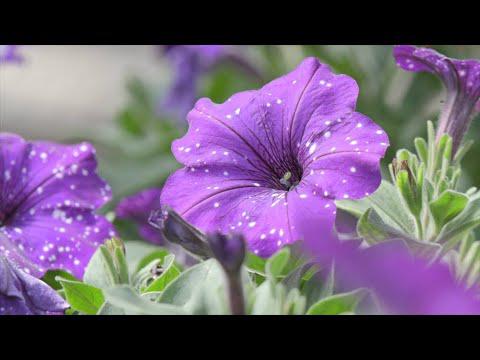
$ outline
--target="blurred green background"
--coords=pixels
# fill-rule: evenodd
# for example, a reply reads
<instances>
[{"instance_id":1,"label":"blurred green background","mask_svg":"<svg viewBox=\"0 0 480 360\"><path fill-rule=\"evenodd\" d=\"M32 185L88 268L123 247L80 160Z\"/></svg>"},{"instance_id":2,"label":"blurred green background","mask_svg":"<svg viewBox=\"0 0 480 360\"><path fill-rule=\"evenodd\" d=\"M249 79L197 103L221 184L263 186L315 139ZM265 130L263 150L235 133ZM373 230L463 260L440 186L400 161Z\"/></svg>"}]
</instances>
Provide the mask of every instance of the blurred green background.
<instances>
[{"instance_id":1,"label":"blurred green background","mask_svg":"<svg viewBox=\"0 0 480 360\"><path fill-rule=\"evenodd\" d=\"M173 72L169 63L162 55L157 46L25 46L21 49L27 61L19 67L11 65L0 68L0 131L16 132L27 138L73 142L86 139L94 143L97 148L101 173L111 184L115 194L111 207L122 197L146 187L161 185L167 176L178 166L170 153L170 142L186 131L181 123L158 113L158 105L172 80ZM261 87L264 83L290 71L306 56L315 56L332 67L335 72L350 75L360 84L360 94L357 110L369 116L386 130L390 137L391 145L384 165L388 164L396 150L401 147L412 148L414 136L425 136L427 119L435 120L442 105L444 92L440 80L433 75L408 73L396 68L392 55L392 46L358 45L324 45L290 46L238 46L236 50L261 73L263 80L247 76L245 71L231 64L219 64L201 78L197 97L207 96L216 102L222 102L235 92ZM465 159L465 186L480 183L480 171L477 160L480 155L480 143L477 142ZM452 58L480 58L480 46L445 45L432 47ZM474 139L480 130L479 122L475 120L467 137Z\"/></svg>"}]
</instances>

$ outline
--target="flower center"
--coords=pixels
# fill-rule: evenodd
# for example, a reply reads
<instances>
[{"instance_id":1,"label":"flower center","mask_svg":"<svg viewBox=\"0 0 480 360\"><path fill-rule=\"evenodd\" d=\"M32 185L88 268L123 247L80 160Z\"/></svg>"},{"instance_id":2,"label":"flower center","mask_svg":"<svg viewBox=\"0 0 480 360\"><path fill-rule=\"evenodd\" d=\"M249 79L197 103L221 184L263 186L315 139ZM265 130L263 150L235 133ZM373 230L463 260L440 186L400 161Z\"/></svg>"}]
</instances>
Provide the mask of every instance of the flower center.
<instances>
[{"instance_id":1,"label":"flower center","mask_svg":"<svg viewBox=\"0 0 480 360\"><path fill-rule=\"evenodd\" d=\"M289 191L292 190L300 181L301 176L296 176L289 171L287 171L283 176L283 177L279 179L279 183L284 187L282 188Z\"/></svg>"}]
</instances>

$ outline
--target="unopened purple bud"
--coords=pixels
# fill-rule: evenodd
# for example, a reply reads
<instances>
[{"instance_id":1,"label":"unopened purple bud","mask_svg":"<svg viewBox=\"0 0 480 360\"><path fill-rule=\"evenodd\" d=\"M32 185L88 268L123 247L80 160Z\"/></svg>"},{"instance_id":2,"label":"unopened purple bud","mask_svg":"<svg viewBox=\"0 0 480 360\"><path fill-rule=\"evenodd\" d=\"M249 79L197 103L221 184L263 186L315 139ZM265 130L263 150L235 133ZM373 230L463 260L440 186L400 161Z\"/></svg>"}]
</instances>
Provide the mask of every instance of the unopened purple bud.
<instances>
[{"instance_id":1,"label":"unopened purple bud","mask_svg":"<svg viewBox=\"0 0 480 360\"><path fill-rule=\"evenodd\" d=\"M179 245L189 252L204 259L211 257L211 253L205 235L197 229L188 223L177 213L168 207L164 207L163 210L158 210L151 213L149 221L151 225L162 231L164 238L171 242Z\"/></svg>"},{"instance_id":2,"label":"unopened purple bud","mask_svg":"<svg viewBox=\"0 0 480 360\"><path fill-rule=\"evenodd\" d=\"M237 234L227 235L216 233L212 233L207 238L214 256L228 273L234 273L238 272L242 265L245 258L246 248L245 241L242 235Z\"/></svg>"}]
</instances>

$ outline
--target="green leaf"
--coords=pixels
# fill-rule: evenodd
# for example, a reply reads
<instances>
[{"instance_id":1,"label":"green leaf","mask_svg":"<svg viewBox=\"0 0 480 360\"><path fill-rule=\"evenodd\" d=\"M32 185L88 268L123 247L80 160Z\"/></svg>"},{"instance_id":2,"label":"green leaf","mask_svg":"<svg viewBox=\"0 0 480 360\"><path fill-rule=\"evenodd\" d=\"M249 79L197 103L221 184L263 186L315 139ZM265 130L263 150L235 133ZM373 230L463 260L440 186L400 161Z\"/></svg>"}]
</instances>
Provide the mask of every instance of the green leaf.
<instances>
[{"instance_id":1,"label":"green leaf","mask_svg":"<svg viewBox=\"0 0 480 360\"><path fill-rule=\"evenodd\" d=\"M168 304L155 303L139 295L128 285L119 285L106 290L105 291L105 296L108 302L118 309L122 309L127 315L186 315L189 314L182 309L182 308Z\"/></svg>"},{"instance_id":2,"label":"green leaf","mask_svg":"<svg viewBox=\"0 0 480 360\"><path fill-rule=\"evenodd\" d=\"M350 313L355 311L356 307L366 294L367 293L365 289L359 289L354 291L346 293L332 295L332 296L322 299L310 307L307 312L307 315L338 315L344 313Z\"/></svg>"},{"instance_id":3,"label":"green leaf","mask_svg":"<svg viewBox=\"0 0 480 360\"><path fill-rule=\"evenodd\" d=\"M444 243L451 242L452 244L466 232L471 230L475 228L480 225L480 194L476 194L471 197L462 212L455 217L443 226L441 231L436 240L440 243Z\"/></svg>"},{"instance_id":4,"label":"green leaf","mask_svg":"<svg viewBox=\"0 0 480 360\"><path fill-rule=\"evenodd\" d=\"M209 259L198 264L188 269L182 273L173 281L167 285L159 300L160 302L182 306L186 304L197 289L204 285L204 283L212 281L213 282L222 283L224 275L219 263L214 259Z\"/></svg>"},{"instance_id":5,"label":"green leaf","mask_svg":"<svg viewBox=\"0 0 480 360\"><path fill-rule=\"evenodd\" d=\"M41 280L43 281L51 287L56 290L58 290L62 289L62 285L61 284L56 278L58 277L69 280L78 282L79 280L65 270L48 270Z\"/></svg>"},{"instance_id":6,"label":"green leaf","mask_svg":"<svg viewBox=\"0 0 480 360\"><path fill-rule=\"evenodd\" d=\"M434 201L429 204L431 213L438 230L445 224L457 216L461 212L463 211L466 206L468 202L468 196L458 192L451 190L446 190Z\"/></svg>"},{"instance_id":7,"label":"green leaf","mask_svg":"<svg viewBox=\"0 0 480 360\"><path fill-rule=\"evenodd\" d=\"M265 276L265 272L266 260L265 258L262 258L250 252L247 252L245 261L245 265L248 271L251 272L264 276Z\"/></svg>"},{"instance_id":8,"label":"green leaf","mask_svg":"<svg viewBox=\"0 0 480 360\"><path fill-rule=\"evenodd\" d=\"M284 247L269 258L266 263L266 272L267 276L271 279L275 279L281 276L284 269L288 263L290 256L290 250L288 247Z\"/></svg>"},{"instance_id":9,"label":"green leaf","mask_svg":"<svg viewBox=\"0 0 480 360\"><path fill-rule=\"evenodd\" d=\"M159 292L164 290L167 285L181 274L180 270L176 266L174 262L175 256L173 255L169 255L164 258L163 264L162 262L163 273L148 286L143 292Z\"/></svg>"},{"instance_id":10,"label":"green leaf","mask_svg":"<svg viewBox=\"0 0 480 360\"><path fill-rule=\"evenodd\" d=\"M62 284L65 295L67 301L73 309L82 313L92 315L96 314L103 304L104 302L104 297L101 290L93 286L80 282L59 278L55 279Z\"/></svg>"}]
</instances>

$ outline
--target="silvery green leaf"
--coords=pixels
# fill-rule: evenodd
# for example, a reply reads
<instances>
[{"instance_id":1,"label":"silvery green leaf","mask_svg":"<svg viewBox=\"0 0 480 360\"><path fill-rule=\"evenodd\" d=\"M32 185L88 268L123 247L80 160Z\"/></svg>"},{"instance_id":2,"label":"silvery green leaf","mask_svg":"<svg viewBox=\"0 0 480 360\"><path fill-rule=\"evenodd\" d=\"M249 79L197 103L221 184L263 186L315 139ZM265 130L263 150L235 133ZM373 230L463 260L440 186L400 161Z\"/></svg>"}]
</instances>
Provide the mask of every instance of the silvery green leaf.
<instances>
[{"instance_id":1,"label":"silvery green leaf","mask_svg":"<svg viewBox=\"0 0 480 360\"><path fill-rule=\"evenodd\" d=\"M375 193L366 198L358 200L340 200L335 202L339 208L359 217L365 213L370 208L374 209L375 211L386 225L397 230L401 234L408 236L415 236L416 230L414 219L410 213L405 207L402 202L394 185L386 181L382 181L381 185Z\"/></svg>"},{"instance_id":2,"label":"silvery green leaf","mask_svg":"<svg viewBox=\"0 0 480 360\"><path fill-rule=\"evenodd\" d=\"M187 315L188 313L180 307L168 304L156 303L151 301L146 298L139 295L128 285L119 285L108 289L104 290L107 301L115 307L123 310L126 315Z\"/></svg>"},{"instance_id":3,"label":"silvery green leaf","mask_svg":"<svg viewBox=\"0 0 480 360\"><path fill-rule=\"evenodd\" d=\"M185 271L173 281L167 285L159 300L159 302L181 306L186 304L197 289L201 287L207 282L214 282L219 283L223 282L223 272L218 262L214 259L209 259L190 268Z\"/></svg>"}]
</instances>

